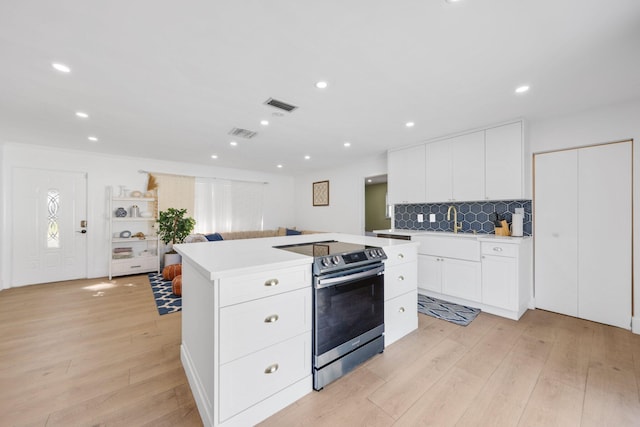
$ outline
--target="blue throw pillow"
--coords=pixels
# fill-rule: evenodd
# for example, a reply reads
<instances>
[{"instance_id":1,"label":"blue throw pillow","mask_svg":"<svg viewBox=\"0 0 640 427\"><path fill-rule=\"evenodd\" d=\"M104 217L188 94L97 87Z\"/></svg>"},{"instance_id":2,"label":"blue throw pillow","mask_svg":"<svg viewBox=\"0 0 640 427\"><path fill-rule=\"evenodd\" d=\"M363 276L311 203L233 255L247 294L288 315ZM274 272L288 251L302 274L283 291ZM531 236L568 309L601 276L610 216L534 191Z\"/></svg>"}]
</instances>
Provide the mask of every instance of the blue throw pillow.
<instances>
[{"instance_id":1,"label":"blue throw pillow","mask_svg":"<svg viewBox=\"0 0 640 427\"><path fill-rule=\"evenodd\" d=\"M296 230L286 228L286 235L299 235L303 234L301 232Z\"/></svg>"},{"instance_id":2,"label":"blue throw pillow","mask_svg":"<svg viewBox=\"0 0 640 427\"><path fill-rule=\"evenodd\" d=\"M219 241L224 240L222 236L218 233L212 233L214 234L209 234L205 235L208 241Z\"/></svg>"}]
</instances>

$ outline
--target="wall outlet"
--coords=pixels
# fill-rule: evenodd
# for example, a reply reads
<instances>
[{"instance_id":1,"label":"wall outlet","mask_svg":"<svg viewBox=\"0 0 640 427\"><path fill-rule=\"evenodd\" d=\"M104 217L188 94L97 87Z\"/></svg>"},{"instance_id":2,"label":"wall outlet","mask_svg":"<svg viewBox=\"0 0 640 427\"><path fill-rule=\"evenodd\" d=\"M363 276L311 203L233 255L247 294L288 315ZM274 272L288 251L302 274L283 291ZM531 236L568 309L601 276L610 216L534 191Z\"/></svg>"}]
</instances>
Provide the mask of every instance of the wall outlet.
<instances>
[{"instance_id":1,"label":"wall outlet","mask_svg":"<svg viewBox=\"0 0 640 427\"><path fill-rule=\"evenodd\" d=\"M435 214L431 213L433 214L429 214L429 222L432 223L436 221Z\"/></svg>"},{"instance_id":2,"label":"wall outlet","mask_svg":"<svg viewBox=\"0 0 640 427\"><path fill-rule=\"evenodd\" d=\"M417 214L417 222L421 223L424 222L424 215L422 214Z\"/></svg>"},{"instance_id":3,"label":"wall outlet","mask_svg":"<svg viewBox=\"0 0 640 427\"><path fill-rule=\"evenodd\" d=\"M524 216L524 208L515 208L515 213L518 214L523 214Z\"/></svg>"}]
</instances>

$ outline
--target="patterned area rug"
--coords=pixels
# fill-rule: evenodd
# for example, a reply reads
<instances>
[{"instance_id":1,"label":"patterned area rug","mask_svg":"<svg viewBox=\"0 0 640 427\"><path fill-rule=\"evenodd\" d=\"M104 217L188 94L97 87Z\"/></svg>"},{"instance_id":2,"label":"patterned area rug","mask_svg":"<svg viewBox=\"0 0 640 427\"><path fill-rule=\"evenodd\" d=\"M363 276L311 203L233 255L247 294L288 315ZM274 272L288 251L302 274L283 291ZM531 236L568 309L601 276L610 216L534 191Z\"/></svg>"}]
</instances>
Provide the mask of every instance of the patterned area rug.
<instances>
[{"instance_id":1,"label":"patterned area rug","mask_svg":"<svg viewBox=\"0 0 640 427\"><path fill-rule=\"evenodd\" d=\"M175 295L172 291L172 282L164 280L161 273L149 273L148 276L153 292L158 311L160 315L176 312L181 310L181 297Z\"/></svg>"},{"instance_id":2,"label":"patterned area rug","mask_svg":"<svg viewBox=\"0 0 640 427\"><path fill-rule=\"evenodd\" d=\"M477 317L481 310L476 308L468 307L419 294L418 295L418 312L440 319L448 321L459 325L466 326Z\"/></svg>"}]
</instances>

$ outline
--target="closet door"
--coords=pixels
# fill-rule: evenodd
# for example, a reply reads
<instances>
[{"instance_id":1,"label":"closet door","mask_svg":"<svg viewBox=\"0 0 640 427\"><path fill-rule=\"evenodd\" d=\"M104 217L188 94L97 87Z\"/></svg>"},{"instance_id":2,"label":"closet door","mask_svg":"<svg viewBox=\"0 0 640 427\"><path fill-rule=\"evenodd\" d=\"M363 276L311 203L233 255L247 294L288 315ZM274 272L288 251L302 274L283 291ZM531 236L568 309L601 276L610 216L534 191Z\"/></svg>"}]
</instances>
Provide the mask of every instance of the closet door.
<instances>
[{"instance_id":1,"label":"closet door","mask_svg":"<svg viewBox=\"0 0 640 427\"><path fill-rule=\"evenodd\" d=\"M578 209L578 169L577 150L569 150L535 155L534 220L535 257L535 307L576 317L578 313L578 228L577 220Z\"/></svg>"},{"instance_id":2,"label":"closet door","mask_svg":"<svg viewBox=\"0 0 640 427\"><path fill-rule=\"evenodd\" d=\"M632 159L631 142L625 142L578 149L578 240L579 244L578 273L579 288L578 297L578 317L627 329L630 329L632 284L631 274L632 216Z\"/></svg>"}]
</instances>

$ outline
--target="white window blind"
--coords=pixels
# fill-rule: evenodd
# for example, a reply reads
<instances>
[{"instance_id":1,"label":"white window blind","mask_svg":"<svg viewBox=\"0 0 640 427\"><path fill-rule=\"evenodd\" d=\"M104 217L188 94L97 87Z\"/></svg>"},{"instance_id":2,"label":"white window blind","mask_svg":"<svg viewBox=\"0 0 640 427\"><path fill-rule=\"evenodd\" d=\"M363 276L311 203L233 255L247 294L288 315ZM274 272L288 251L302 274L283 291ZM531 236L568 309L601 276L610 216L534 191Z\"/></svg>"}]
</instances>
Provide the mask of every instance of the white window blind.
<instances>
[{"instance_id":1,"label":"white window blind","mask_svg":"<svg viewBox=\"0 0 640 427\"><path fill-rule=\"evenodd\" d=\"M194 217L196 221L195 232L199 233L262 230L263 226L263 209L264 183L259 183L227 180L204 178L196 178L195 185L195 206Z\"/></svg>"}]
</instances>

